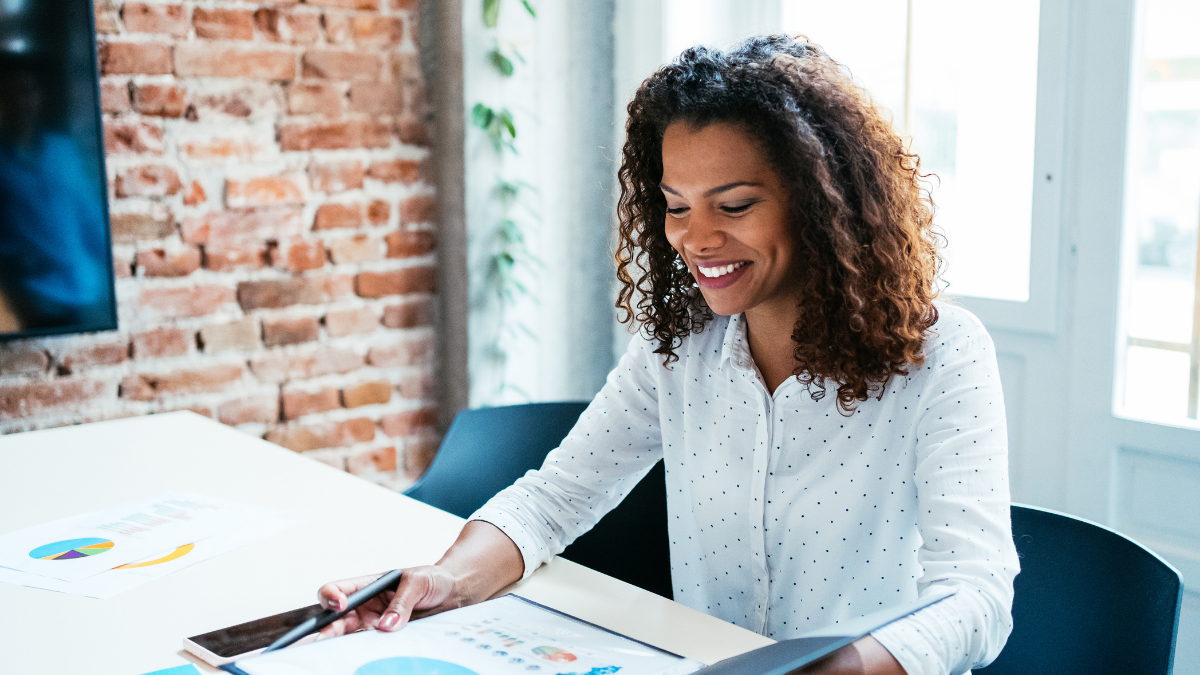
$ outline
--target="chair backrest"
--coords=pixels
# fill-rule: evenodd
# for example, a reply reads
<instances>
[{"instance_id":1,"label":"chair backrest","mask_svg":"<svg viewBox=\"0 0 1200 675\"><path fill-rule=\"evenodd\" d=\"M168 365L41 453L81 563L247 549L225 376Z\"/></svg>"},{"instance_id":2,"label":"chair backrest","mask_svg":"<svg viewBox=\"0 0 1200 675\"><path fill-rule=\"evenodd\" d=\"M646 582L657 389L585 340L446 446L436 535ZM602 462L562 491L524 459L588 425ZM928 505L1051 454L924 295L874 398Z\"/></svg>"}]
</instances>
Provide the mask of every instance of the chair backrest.
<instances>
[{"instance_id":1,"label":"chair backrest","mask_svg":"<svg viewBox=\"0 0 1200 675\"><path fill-rule=\"evenodd\" d=\"M1041 508L1014 504L1011 509L1013 534L1022 569L1015 581L1013 613L1014 629L1002 653L993 664L974 673L992 675L1041 672L1065 675L1116 672L1132 675L1169 675L1172 668L1183 587L1181 575L1159 556L1124 535L1093 522Z\"/></svg>"},{"instance_id":2,"label":"chair backrest","mask_svg":"<svg viewBox=\"0 0 1200 675\"><path fill-rule=\"evenodd\" d=\"M529 470L539 468L548 452L560 444L589 403L585 402L553 402L464 410L455 417L428 471L404 494L464 518ZM670 599L671 593L664 468L660 461L615 509L564 551L563 557Z\"/></svg>"}]
</instances>

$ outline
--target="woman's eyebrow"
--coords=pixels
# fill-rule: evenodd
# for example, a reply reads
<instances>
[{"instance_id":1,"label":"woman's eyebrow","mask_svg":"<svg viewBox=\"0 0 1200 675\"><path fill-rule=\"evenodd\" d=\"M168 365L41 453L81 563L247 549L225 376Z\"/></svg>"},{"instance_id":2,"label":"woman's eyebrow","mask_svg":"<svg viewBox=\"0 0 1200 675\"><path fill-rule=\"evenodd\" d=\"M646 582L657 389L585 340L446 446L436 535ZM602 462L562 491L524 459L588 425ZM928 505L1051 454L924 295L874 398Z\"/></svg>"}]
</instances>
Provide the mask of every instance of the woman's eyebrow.
<instances>
[{"instance_id":1,"label":"woman's eyebrow","mask_svg":"<svg viewBox=\"0 0 1200 675\"><path fill-rule=\"evenodd\" d=\"M736 187L747 186L762 187L759 183L747 181L738 181L711 188L703 193L703 197L710 197L714 195L731 189ZM659 186L663 191L668 192L677 196L682 196L679 192L668 186L660 181Z\"/></svg>"}]
</instances>

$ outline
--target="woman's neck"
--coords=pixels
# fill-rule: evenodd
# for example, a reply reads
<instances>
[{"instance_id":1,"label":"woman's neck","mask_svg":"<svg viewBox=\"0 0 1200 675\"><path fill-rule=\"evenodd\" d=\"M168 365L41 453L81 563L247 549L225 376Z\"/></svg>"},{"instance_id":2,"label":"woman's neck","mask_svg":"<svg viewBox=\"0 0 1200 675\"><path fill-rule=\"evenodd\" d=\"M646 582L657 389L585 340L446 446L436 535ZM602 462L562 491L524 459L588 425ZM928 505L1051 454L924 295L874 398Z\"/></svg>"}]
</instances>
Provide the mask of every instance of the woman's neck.
<instances>
[{"instance_id":1,"label":"woman's neck","mask_svg":"<svg viewBox=\"0 0 1200 675\"><path fill-rule=\"evenodd\" d=\"M752 356L771 395L785 381L794 374L796 363L794 354L795 344L791 337L798 315L797 303L792 301L760 305L745 311L748 344Z\"/></svg>"}]
</instances>

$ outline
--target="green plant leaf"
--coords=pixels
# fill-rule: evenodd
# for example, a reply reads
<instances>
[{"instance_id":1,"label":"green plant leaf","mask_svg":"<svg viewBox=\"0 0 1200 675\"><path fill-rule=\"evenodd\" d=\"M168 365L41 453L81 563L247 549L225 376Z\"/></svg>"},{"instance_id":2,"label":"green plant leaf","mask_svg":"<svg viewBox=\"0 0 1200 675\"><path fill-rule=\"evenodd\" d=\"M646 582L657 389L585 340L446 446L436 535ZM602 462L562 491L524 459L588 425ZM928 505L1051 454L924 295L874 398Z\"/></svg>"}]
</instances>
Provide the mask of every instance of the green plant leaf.
<instances>
[{"instance_id":1,"label":"green plant leaf","mask_svg":"<svg viewBox=\"0 0 1200 675\"><path fill-rule=\"evenodd\" d=\"M512 76L514 69L513 63L510 59L500 52L497 47L488 53L488 60L496 69L500 74L506 77Z\"/></svg>"},{"instance_id":2,"label":"green plant leaf","mask_svg":"<svg viewBox=\"0 0 1200 675\"><path fill-rule=\"evenodd\" d=\"M530 0L521 0L522 4L526 10L532 17L536 18L537 16L535 9L529 1Z\"/></svg>"},{"instance_id":3,"label":"green plant leaf","mask_svg":"<svg viewBox=\"0 0 1200 675\"><path fill-rule=\"evenodd\" d=\"M512 115L508 109L502 109L498 116L499 120L506 128L511 138L515 140L517 135Z\"/></svg>"},{"instance_id":4,"label":"green plant leaf","mask_svg":"<svg viewBox=\"0 0 1200 675\"><path fill-rule=\"evenodd\" d=\"M488 129L492 126L496 116L493 109L481 103L476 103L472 110L472 121L474 125L482 129Z\"/></svg>"},{"instance_id":5,"label":"green plant leaf","mask_svg":"<svg viewBox=\"0 0 1200 675\"><path fill-rule=\"evenodd\" d=\"M500 0L483 0L482 7L482 14L483 22L486 28L496 28L498 21L498 16L500 8Z\"/></svg>"}]
</instances>

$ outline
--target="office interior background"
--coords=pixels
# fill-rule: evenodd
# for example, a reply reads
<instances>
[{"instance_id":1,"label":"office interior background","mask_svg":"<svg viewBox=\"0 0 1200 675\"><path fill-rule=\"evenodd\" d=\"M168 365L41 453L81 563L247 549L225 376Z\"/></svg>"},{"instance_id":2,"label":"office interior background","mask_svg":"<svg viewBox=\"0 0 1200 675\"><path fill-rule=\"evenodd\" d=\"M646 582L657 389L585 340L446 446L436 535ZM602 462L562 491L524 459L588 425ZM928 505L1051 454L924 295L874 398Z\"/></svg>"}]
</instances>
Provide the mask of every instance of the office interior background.
<instances>
[{"instance_id":1,"label":"office interior background","mask_svg":"<svg viewBox=\"0 0 1200 675\"><path fill-rule=\"evenodd\" d=\"M1013 499L1090 518L1134 537L1180 568L1187 582L1175 671L1200 674L1200 326L1197 232L1200 214L1200 4L1194 0L1015 0L1003 4L924 0L346 0L289 2L95 0L120 328L106 333L0 342L0 430L7 433L180 409L193 410L389 487L402 489L423 473L454 413L466 407L591 398L631 337L617 320L613 266L615 183L626 105L642 79L689 45L728 46L749 35L779 32L802 33L844 64L890 113L930 173L938 223L947 236L945 294L981 317L996 342L1008 416ZM0 0L0 16L19 14L27 0Z\"/></svg>"}]
</instances>

